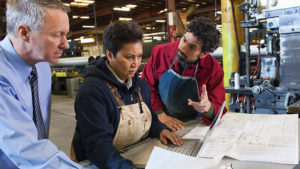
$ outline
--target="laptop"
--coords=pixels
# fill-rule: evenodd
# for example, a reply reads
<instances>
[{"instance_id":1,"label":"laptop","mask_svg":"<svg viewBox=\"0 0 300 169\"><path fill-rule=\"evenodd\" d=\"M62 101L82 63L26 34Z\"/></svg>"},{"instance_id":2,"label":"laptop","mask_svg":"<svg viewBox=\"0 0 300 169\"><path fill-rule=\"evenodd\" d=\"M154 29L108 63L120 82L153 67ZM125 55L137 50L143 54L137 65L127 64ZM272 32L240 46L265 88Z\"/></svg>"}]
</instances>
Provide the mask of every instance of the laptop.
<instances>
[{"instance_id":1,"label":"laptop","mask_svg":"<svg viewBox=\"0 0 300 169\"><path fill-rule=\"evenodd\" d=\"M141 168L145 167L153 149L155 145L156 146L172 151L187 155L196 157L199 153L200 154L206 144L207 141L210 135L211 135L218 124L222 116L225 105L225 100L224 102L220 108L214 119L208 129L205 133L202 139L184 139L183 138L184 142L181 146L177 146L172 144L165 145L161 143L159 139L154 139L148 138L142 141L130 146L120 150L121 154L124 158L129 159L138 167L142 167ZM189 126L187 128L185 125L185 128L191 129L195 127L200 123L199 120L193 120L190 124L186 124ZM185 131L187 132L183 134L185 134L190 131ZM180 135L182 136L182 131Z\"/></svg>"},{"instance_id":2,"label":"laptop","mask_svg":"<svg viewBox=\"0 0 300 169\"><path fill-rule=\"evenodd\" d=\"M225 105L225 101L224 101L218 112L212 122L208 129L205 133L202 139L182 139L184 140L184 144L180 146L177 146L171 145L167 148L165 149L172 151L187 155L195 157L199 154L200 154L206 144L209 137L213 132L215 128L218 124L221 118Z\"/></svg>"}]
</instances>

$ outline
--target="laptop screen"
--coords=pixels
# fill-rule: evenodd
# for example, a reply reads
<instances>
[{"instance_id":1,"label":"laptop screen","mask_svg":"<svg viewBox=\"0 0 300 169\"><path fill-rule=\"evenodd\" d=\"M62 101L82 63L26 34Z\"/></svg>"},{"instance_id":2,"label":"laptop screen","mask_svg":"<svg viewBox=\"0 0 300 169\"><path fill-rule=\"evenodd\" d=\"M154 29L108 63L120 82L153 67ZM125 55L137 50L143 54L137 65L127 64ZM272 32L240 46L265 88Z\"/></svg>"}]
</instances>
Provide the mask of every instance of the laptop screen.
<instances>
[{"instance_id":1,"label":"laptop screen","mask_svg":"<svg viewBox=\"0 0 300 169\"><path fill-rule=\"evenodd\" d=\"M198 152L197 156L200 155L201 152L204 148L207 141L209 137L213 132L215 128L219 122L223 113L223 112L225 105L225 101L224 101L221 107L220 107L218 112L215 117L206 133L205 133L203 138L201 140L201 145L202 143L200 150Z\"/></svg>"}]
</instances>

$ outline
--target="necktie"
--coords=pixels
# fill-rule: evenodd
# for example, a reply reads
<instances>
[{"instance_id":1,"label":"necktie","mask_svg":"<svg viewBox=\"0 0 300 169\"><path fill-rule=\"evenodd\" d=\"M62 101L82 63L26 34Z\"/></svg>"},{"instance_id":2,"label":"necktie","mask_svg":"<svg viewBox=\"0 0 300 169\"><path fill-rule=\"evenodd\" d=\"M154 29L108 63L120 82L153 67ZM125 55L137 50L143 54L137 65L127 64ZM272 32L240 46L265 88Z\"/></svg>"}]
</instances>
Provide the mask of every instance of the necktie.
<instances>
[{"instance_id":1,"label":"necktie","mask_svg":"<svg viewBox=\"0 0 300 169\"><path fill-rule=\"evenodd\" d=\"M31 73L30 84L32 92L33 111L33 120L36 126L38 133L38 139L42 139L46 138L45 128L42 116L39 102L38 91L38 76L37 71L35 66L33 66L32 69Z\"/></svg>"}]
</instances>

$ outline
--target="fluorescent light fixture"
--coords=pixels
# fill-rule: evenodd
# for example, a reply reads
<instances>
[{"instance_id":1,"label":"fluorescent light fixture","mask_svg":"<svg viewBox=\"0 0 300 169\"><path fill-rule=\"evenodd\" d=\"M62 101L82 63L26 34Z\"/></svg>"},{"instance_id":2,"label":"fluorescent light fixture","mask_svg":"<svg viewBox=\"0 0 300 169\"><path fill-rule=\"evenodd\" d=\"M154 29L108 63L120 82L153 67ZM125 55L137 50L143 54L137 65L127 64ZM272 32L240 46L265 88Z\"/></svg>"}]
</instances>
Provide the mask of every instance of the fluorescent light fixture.
<instances>
[{"instance_id":1,"label":"fluorescent light fixture","mask_svg":"<svg viewBox=\"0 0 300 169\"><path fill-rule=\"evenodd\" d=\"M95 2L96 1L88 0L74 0L74 2L78 2L91 4Z\"/></svg>"},{"instance_id":2,"label":"fluorescent light fixture","mask_svg":"<svg viewBox=\"0 0 300 169\"><path fill-rule=\"evenodd\" d=\"M198 7L201 5L199 4L194 5L197 7Z\"/></svg>"},{"instance_id":3,"label":"fluorescent light fixture","mask_svg":"<svg viewBox=\"0 0 300 169\"><path fill-rule=\"evenodd\" d=\"M84 19L89 19L91 17L87 16L82 16L79 18Z\"/></svg>"},{"instance_id":4,"label":"fluorescent light fixture","mask_svg":"<svg viewBox=\"0 0 300 169\"><path fill-rule=\"evenodd\" d=\"M86 3L78 3L78 6L88 6L90 4Z\"/></svg>"},{"instance_id":5,"label":"fluorescent light fixture","mask_svg":"<svg viewBox=\"0 0 300 169\"><path fill-rule=\"evenodd\" d=\"M160 23L165 23L167 21L163 20L155 20L155 22Z\"/></svg>"},{"instance_id":6,"label":"fluorescent light fixture","mask_svg":"<svg viewBox=\"0 0 300 169\"><path fill-rule=\"evenodd\" d=\"M130 8L124 7L120 8L117 7L113 8L113 10L120 11L130 11Z\"/></svg>"},{"instance_id":7,"label":"fluorescent light fixture","mask_svg":"<svg viewBox=\"0 0 300 169\"><path fill-rule=\"evenodd\" d=\"M70 6L70 4L68 3L62 3L66 6Z\"/></svg>"},{"instance_id":8,"label":"fluorescent light fixture","mask_svg":"<svg viewBox=\"0 0 300 169\"><path fill-rule=\"evenodd\" d=\"M68 40L68 42L71 42L73 40Z\"/></svg>"},{"instance_id":9,"label":"fluorescent light fixture","mask_svg":"<svg viewBox=\"0 0 300 169\"><path fill-rule=\"evenodd\" d=\"M74 39L74 41L78 41L82 39L80 38L76 38L78 39Z\"/></svg>"},{"instance_id":10,"label":"fluorescent light fixture","mask_svg":"<svg viewBox=\"0 0 300 169\"><path fill-rule=\"evenodd\" d=\"M136 8L138 6L133 4L129 4L125 6L128 8Z\"/></svg>"},{"instance_id":11,"label":"fluorescent light fixture","mask_svg":"<svg viewBox=\"0 0 300 169\"><path fill-rule=\"evenodd\" d=\"M146 27L146 30L150 30L152 28L150 27Z\"/></svg>"},{"instance_id":12,"label":"fluorescent light fixture","mask_svg":"<svg viewBox=\"0 0 300 169\"><path fill-rule=\"evenodd\" d=\"M160 11L159 13L162 13L167 11L167 8L165 8L165 9Z\"/></svg>"},{"instance_id":13,"label":"fluorescent light fixture","mask_svg":"<svg viewBox=\"0 0 300 169\"><path fill-rule=\"evenodd\" d=\"M154 33L144 34L144 36L148 36L157 35L164 35L166 33L164 32L156 32Z\"/></svg>"},{"instance_id":14,"label":"fluorescent light fixture","mask_svg":"<svg viewBox=\"0 0 300 169\"><path fill-rule=\"evenodd\" d=\"M142 38L145 40L153 39L152 38L151 36L147 36L147 37Z\"/></svg>"},{"instance_id":15,"label":"fluorescent light fixture","mask_svg":"<svg viewBox=\"0 0 300 169\"><path fill-rule=\"evenodd\" d=\"M75 19L79 18L79 16L75 15L73 15L72 18Z\"/></svg>"},{"instance_id":16,"label":"fluorescent light fixture","mask_svg":"<svg viewBox=\"0 0 300 169\"><path fill-rule=\"evenodd\" d=\"M132 18L120 17L119 20L123 20L128 21L132 20Z\"/></svg>"},{"instance_id":17,"label":"fluorescent light fixture","mask_svg":"<svg viewBox=\"0 0 300 169\"><path fill-rule=\"evenodd\" d=\"M95 26L91 25L83 25L82 28L95 28Z\"/></svg>"},{"instance_id":18,"label":"fluorescent light fixture","mask_svg":"<svg viewBox=\"0 0 300 169\"><path fill-rule=\"evenodd\" d=\"M153 39L157 40L161 40L162 39L161 36L153 36Z\"/></svg>"},{"instance_id":19,"label":"fluorescent light fixture","mask_svg":"<svg viewBox=\"0 0 300 169\"><path fill-rule=\"evenodd\" d=\"M90 43L95 42L94 38L83 38L82 40L81 38L81 43Z\"/></svg>"},{"instance_id":20,"label":"fluorescent light fixture","mask_svg":"<svg viewBox=\"0 0 300 169\"><path fill-rule=\"evenodd\" d=\"M147 43L148 41L148 43L153 41L151 40L144 40L143 42Z\"/></svg>"},{"instance_id":21,"label":"fluorescent light fixture","mask_svg":"<svg viewBox=\"0 0 300 169\"><path fill-rule=\"evenodd\" d=\"M80 7L86 6L90 5L87 3L76 2L72 2L71 1L70 6L75 6Z\"/></svg>"}]
</instances>

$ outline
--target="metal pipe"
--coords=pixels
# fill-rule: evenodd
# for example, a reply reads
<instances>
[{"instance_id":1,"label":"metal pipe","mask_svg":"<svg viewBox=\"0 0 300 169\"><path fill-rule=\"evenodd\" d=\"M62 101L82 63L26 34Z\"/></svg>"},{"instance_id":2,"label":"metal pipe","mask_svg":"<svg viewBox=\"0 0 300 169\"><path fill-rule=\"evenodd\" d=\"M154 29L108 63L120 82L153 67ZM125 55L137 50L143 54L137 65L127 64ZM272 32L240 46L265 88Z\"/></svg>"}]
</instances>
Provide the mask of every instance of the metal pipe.
<instances>
[{"instance_id":1,"label":"metal pipe","mask_svg":"<svg viewBox=\"0 0 300 169\"><path fill-rule=\"evenodd\" d=\"M245 40L246 56L246 73L247 83L247 87L250 87L250 41L249 28L246 27L245 30ZM249 20L249 7L247 4L245 7L246 10L245 15L245 22L248 22ZM250 96L245 96L247 97L246 108L246 112L249 113L250 113ZM247 1L249 0L245 0L245 3L249 2Z\"/></svg>"},{"instance_id":2,"label":"metal pipe","mask_svg":"<svg viewBox=\"0 0 300 169\"><path fill-rule=\"evenodd\" d=\"M75 57L63 58L59 59L59 61L57 63L49 65L52 67L60 67L77 66L81 66L88 65L88 59L92 56L83 56L81 57Z\"/></svg>"},{"instance_id":3,"label":"metal pipe","mask_svg":"<svg viewBox=\"0 0 300 169\"><path fill-rule=\"evenodd\" d=\"M94 19L94 25L95 29L96 41L95 39L97 47L99 50L99 55L101 53L100 50L99 46L98 31L97 22L96 9L95 10L96 6L95 8L96 4L96 0L93 5Z\"/></svg>"}]
</instances>

